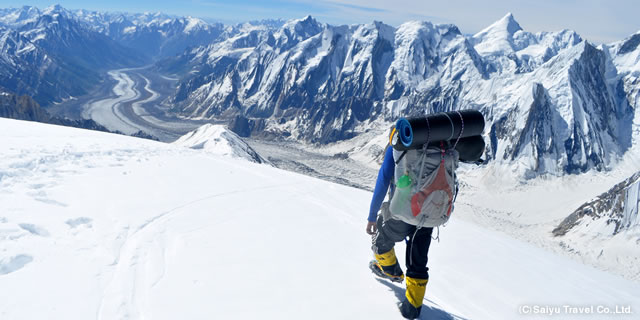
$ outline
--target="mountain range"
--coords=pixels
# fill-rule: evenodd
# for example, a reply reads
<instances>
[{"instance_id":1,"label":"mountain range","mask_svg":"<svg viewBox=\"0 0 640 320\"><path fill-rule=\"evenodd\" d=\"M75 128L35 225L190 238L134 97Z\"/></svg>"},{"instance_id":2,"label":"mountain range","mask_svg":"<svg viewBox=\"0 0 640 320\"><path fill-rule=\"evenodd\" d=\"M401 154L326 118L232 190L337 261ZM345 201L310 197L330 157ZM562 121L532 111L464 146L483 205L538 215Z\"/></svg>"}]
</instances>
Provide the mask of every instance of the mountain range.
<instances>
[{"instance_id":1,"label":"mountain range","mask_svg":"<svg viewBox=\"0 0 640 320\"><path fill-rule=\"evenodd\" d=\"M257 135L325 144L352 138L364 132L386 128L399 117L463 109L479 109L486 117L487 159L510 168L518 177L531 178L546 174L559 175L612 168L633 144L635 111L638 105L640 33L616 43L595 45L571 30L531 33L522 29L511 13L474 35L465 35L455 25L413 21L394 27L380 22L342 26L325 25L310 16L285 22L255 22L232 26L210 24L195 18L175 17L157 13L131 14L68 10L56 5L43 10L26 6L21 8L0 9L1 57L5 72L0 78L1 85L18 94L29 94L44 107L85 93L102 80L102 70L155 62L155 68L161 72L175 74L180 79L174 94L168 98L174 114L187 119L222 119L241 129L242 136Z\"/></svg>"},{"instance_id":2,"label":"mountain range","mask_svg":"<svg viewBox=\"0 0 640 320\"><path fill-rule=\"evenodd\" d=\"M105 71L120 68L149 64L159 57L169 56L184 51L187 47L213 42L223 31L224 25L212 25L195 18L179 18L157 13L153 14L102 13L84 10L68 10L56 4L43 10L28 5L21 8L0 9L0 85L20 95L25 94L33 97L37 102L45 107L69 99L88 94L98 84L105 80Z\"/></svg>"},{"instance_id":3,"label":"mountain range","mask_svg":"<svg viewBox=\"0 0 640 320\"><path fill-rule=\"evenodd\" d=\"M257 133L270 132L311 142L327 143L351 138L371 128L382 127L402 116L472 108L482 111L487 121L488 158L499 162L518 166L519 175L530 177L546 174L576 173L608 168L631 147L633 121L637 104L637 71L637 36L613 44L596 46L572 31L530 33L523 30L510 13L474 36L464 36L455 25L435 25L428 22L408 22L395 28L380 22L348 26L333 26L321 23L310 17L290 21L279 28L257 28L246 30L224 40L188 51L157 66L166 70L187 70L172 98L177 112L189 118L234 118L240 115L256 123Z\"/></svg>"}]
</instances>

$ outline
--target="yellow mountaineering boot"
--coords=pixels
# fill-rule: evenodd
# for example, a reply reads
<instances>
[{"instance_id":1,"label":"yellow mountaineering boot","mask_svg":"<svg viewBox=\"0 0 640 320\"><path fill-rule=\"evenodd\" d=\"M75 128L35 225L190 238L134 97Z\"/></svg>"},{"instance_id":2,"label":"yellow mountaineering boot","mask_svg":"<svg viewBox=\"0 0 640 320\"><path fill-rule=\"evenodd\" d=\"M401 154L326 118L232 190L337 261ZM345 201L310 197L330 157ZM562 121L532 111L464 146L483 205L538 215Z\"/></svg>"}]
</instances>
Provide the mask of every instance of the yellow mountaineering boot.
<instances>
[{"instance_id":1,"label":"yellow mountaineering boot","mask_svg":"<svg viewBox=\"0 0 640 320\"><path fill-rule=\"evenodd\" d=\"M369 266L373 273L382 278L388 279L393 282L402 282L404 278L404 275L401 268L398 263L393 247L391 250L385 253L381 254L375 254L375 259L370 262Z\"/></svg>"},{"instance_id":2,"label":"yellow mountaineering boot","mask_svg":"<svg viewBox=\"0 0 640 320\"><path fill-rule=\"evenodd\" d=\"M408 319L414 319L419 317L428 279L418 279L410 277L406 277L406 287L405 298L399 306L401 312L403 316Z\"/></svg>"}]
</instances>

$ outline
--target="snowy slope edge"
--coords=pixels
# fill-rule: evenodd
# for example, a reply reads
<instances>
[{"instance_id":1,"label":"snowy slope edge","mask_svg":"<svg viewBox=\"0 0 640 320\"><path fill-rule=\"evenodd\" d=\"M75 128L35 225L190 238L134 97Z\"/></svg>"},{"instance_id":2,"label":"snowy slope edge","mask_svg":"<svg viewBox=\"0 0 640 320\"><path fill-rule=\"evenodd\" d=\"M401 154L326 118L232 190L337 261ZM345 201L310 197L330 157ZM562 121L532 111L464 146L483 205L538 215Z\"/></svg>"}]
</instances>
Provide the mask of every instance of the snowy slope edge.
<instances>
[{"instance_id":1,"label":"snowy slope edge","mask_svg":"<svg viewBox=\"0 0 640 320\"><path fill-rule=\"evenodd\" d=\"M317 319L391 319L399 317L395 302L404 295L404 287L375 280L366 265L371 258L370 239L362 228L372 193L265 166L143 139L0 118L0 228L3 250L0 254L0 287L12 293L3 297L0 313L3 319L119 319L128 318L175 319L218 318ZM529 303L583 305L624 305L640 311L640 286L457 219L449 222L442 242L432 244L430 251L430 280L420 319L517 319L519 306ZM330 271L339 260L340 278ZM404 259L404 250L397 250L399 259ZM619 319L631 319L633 315L620 315Z\"/></svg>"},{"instance_id":2,"label":"snowy slope edge","mask_svg":"<svg viewBox=\"0 0 640 320\"><path fill-rule=\"evenodd\" d=\"M173 144L194 149L201 149L211 153L237 158L245 159L257 163L266 163L268 162L236 134L227 129L221 125L206 124L184 135L174 142Z\"/></svg>"}]
</instances>

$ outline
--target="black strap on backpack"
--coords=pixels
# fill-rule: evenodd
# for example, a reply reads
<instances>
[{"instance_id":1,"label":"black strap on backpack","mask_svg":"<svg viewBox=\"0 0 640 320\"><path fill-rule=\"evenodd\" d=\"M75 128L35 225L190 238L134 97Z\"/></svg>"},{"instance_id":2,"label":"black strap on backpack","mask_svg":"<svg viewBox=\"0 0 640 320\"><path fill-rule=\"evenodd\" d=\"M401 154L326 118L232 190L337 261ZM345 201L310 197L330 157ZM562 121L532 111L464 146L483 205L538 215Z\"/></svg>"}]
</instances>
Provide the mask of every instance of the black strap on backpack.
<instances>
[{"instance_id":1,"label":"black strap on backpack","mask_svg":"<svg viewBox=\"0 0 640 320\"><path fill-rule=\"evenodd\" d=\"M427 127L427 138L425 144L423 144L423 149L425 149L428 145L430 141L430 126L429 122L428 117L425 116L426 123ZM408 150L404 150L398 159L395 163L396 165L399 164L399 163L406 154ZM395 132L395 127L392 134L392 137ZM460 138L459 136L458 139Z\"/></svg>"}]
</instances>

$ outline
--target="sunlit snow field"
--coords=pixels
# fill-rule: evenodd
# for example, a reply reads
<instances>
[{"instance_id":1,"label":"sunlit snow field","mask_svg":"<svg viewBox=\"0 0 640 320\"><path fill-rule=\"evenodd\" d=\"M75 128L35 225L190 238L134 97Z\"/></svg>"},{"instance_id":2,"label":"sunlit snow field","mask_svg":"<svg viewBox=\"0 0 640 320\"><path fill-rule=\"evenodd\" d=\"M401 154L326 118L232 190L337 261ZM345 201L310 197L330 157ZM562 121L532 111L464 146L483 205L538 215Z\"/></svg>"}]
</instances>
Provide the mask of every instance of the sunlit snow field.
<instances>
[{"instance_id":1,"label":"sunlit snow field","mask_svg":"<svg viewBox=\"0 0 640 320\"><path fill-rule=\"evenodd\" d=\"M170 319L225 319L257 317L271 319L392 319L400 317L395 304L403 293L403 287L375 279L366 266L371 257L369 236L363 231L372 193L235 158L226 157L198 150L122 136L13 120L0 119L0 253L0 319L112 319L131 318ZM440 242L434 241L430 255L430 278L421 319L446 318L494 319L535 318L521 313L523 305L627 306L640 311L640 285L552 253L456 217L440 232ZM473 214L463 204L455 212L460 218ZM397 250L402 261L403 243ZM616 315L621 319L635 317Z\"/></svg>"}]
</instances>

